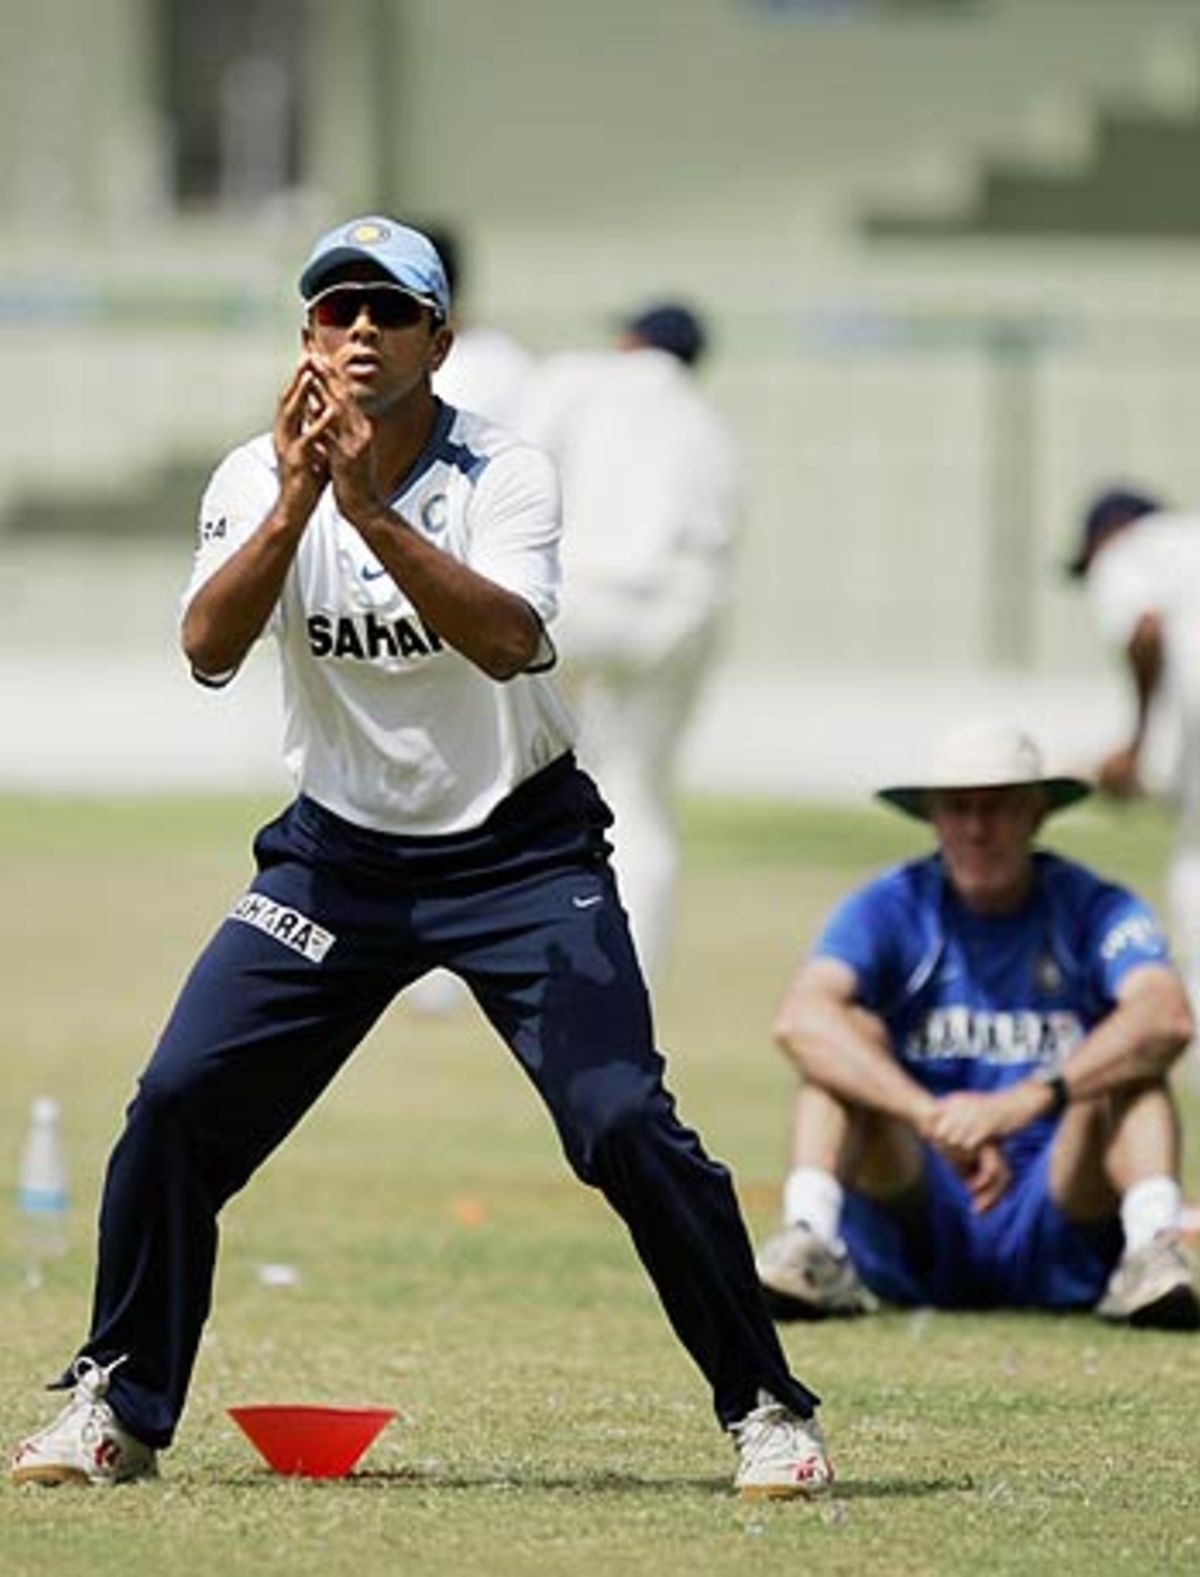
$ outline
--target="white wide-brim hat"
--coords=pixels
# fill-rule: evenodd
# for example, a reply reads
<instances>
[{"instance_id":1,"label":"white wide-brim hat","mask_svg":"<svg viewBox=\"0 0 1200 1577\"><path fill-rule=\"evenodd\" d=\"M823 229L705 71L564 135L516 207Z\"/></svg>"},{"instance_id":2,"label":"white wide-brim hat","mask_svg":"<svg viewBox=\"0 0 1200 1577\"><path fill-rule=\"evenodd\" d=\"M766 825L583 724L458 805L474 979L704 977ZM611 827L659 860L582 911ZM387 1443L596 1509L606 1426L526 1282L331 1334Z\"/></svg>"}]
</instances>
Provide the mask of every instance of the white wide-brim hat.
<instances>
[{"instance_id":1,"label":"white wide-brim hat","mask_svg":"<svg viewBox=\"0 0 1200 1577\"><path fill-rule=\"evenodd\" d=\"M934 746L929 766L920 782L882 787L875 796L917 819L930 820L929 796L932 792L1003 787L1036 787L1045 795L1047 812L1065 808L1090 794L1093 785L1078 776L1047 774L1039 745L1022 726L1006 719L975 719L956 726L941 736Z\"/></svg>"}]
</instances>

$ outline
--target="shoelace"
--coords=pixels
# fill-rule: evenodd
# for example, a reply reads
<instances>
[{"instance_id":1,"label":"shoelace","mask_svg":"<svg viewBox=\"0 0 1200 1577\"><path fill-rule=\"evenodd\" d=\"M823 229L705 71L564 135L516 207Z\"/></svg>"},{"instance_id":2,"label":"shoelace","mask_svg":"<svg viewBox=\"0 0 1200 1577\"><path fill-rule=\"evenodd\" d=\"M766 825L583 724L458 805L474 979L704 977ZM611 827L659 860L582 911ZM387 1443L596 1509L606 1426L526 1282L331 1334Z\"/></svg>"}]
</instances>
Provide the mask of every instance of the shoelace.
<instances>
[{"instance_id":1,"label":"shoelace","mask_svg":"<svg viewBox=\"0 0 1200 1577\"><path fill-rule=\"evenodd\" d=\"M126 1361L128 1355L123 1355L105 1367L88 1356L82 1355L73 1362L72 1369L75 1389L64 1415L79 1411L84 1412L79 1427L81 1440L86 1447L93 1447L103 1438L113 1421L112 1408L104 1401L112 1372Z\"/></svg>"},{"instance_id":2,"label":"shoelace","mask_svg":"<svg viewBox=\"0 0 1200 1577\"><path fill-rule=\"evenodd\" d=\"M780 1403L773 1401L762 1404L730 1428L742 1461L742 1473L752 1473L764 1466L784 1465L796 1481L809 1480L815 1487L827 1483L833 1475L824 1460L818 1426L800 1418Z\"/></svg>"},{"instance_id":3,"label":"shoelace","mask_svg":"<svg viewBox=\"0 0 1200 1577\"><path fill-rule=\"evenodd\" d=\"M771 1402L759 1406L733 1425L731 1431L739 1447L747 1447L757 1452L768 1449L772 1440L780 1434L786 1434L789 1438L796 1419L781 1403Z\"/></svg>"},{"instance_id":4,"label":"shoelace","mask_svg":"<svg viewBox=\"0 0 1200 1577\"><path fill-rule=\"evenodd\" d=\"M106 1366L98 1363L87 1354L76 1358L72 1366L72 1377L75 1383L74 1400L92 1403L100 1402L108 1392L111 1373L127 1361L128 1354L124 1354Z\"/></svg>"}]
</instances>

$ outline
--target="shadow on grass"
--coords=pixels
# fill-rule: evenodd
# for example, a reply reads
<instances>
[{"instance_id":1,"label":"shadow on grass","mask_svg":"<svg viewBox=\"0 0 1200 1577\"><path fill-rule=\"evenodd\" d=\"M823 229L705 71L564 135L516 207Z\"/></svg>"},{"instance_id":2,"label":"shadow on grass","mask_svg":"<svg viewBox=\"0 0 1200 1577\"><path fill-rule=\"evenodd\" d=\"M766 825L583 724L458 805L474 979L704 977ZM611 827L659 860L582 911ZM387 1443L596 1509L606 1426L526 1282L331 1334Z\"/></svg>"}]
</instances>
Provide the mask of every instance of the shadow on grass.
<instances>
[{"instance_id":1,"label":"shadow on grass","mask_svg":"<svg viewBox=\"0 0 1200 1577\"><path fill-rule=\"evenodd\" d=\"M908 1479L837 1480L832 1492L836 1499L912 1499L944 1495L970 1493L977 1487L969 1474L954 1478Z\"/></svg>"},{"instance_id":2,"label":"shadow on grass","mask_svg":"<svg viewBox=\"0 0 1200 1577\"><path fill-rule=\"evenodd\" d=\"M657 1478L626 1473L548 1475L534 1472L494 1473L459 1473L400 1468L392 1470L367 1470L337 1479L317 1479L261 1471L250 1476L226 1477L221 1482L227 1487L250 1487L280 1484L330 1491L348 1488L358 1492L394 1489L477 1492L481 1490L562 1491L611 1496L676 1493L684 1491L731 1495L730 1475L683 1478ZM954 1478L839 1480L828 1495L813 1496L815 1504L832 1500L915 1499L972 1492L976 1486L969 1474Z\"/></svg>"},{"instance_id":3,"label":"shadow on grass","mask_svg":"<svg viewBox=\"0 0 1200 1577\"><path fill-rule=\"evenodd\" d=\"M711 1491L729 1488L729 1477L653 1478L621 1473L557 1475L528 1472L499 1473L438 1471L398 1468L356 1472L337 1479L278 1474L263 1469L250 1475L226 1476L220 1482L226 1487L268 1487L272 1485L300 1486L312 1491L334 1492L349 1489L361 1492L388 1489L448 1491L569 1491L611 1495L678 1492L682 1490Z\"/></svg>"}]
</instances>

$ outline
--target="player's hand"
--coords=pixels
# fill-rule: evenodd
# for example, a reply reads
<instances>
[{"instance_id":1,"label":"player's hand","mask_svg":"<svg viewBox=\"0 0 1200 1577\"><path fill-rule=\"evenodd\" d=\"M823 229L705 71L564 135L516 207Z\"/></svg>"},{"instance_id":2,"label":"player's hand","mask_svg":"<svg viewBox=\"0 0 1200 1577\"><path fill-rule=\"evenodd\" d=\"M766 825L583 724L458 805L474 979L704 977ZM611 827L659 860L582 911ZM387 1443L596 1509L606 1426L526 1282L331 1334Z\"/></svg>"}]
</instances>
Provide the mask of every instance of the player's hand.
<instances>
[{"instance_id":1,"label":"player's hand","mask_svg":"<svg viewBox=\"0 0 1200 1577\"><path fill-rule=\"evenodd\" d=\"M985 1143L1003 1138L1022 1129L1045 1111L1045 1086L1027 1078L1000 1090L985 1093L957 1092L941 1098L928 1122L927 1129L929 1142L949 1157L972 1155Z\"/></svg>"},{"instance_id":2,"label":"player's hand","mask_svg":"<svg viewBox=\"0 0 1200 1577\"><path fill-rule=\"evenodd\" d=\"M329 479L329 468L325 445L327 429L332 418L323 401L317 371L307 355L299 363L278 401L273 428L273 440L280 473L280 498L284 508L306 522Z\"/></svg>"},{"instance_id":3,"label":"player's hand","mask_svg":"<svg viewBox=\"0 0 1200 1577\"><path fill-rule=\"evenodd\" d=\"M1142 790L1139 767L1139 752L1135 746L1129 745L1112 751L1101 760L1096 771L1096 781L1100 790L1114 798L1126 800L1136 797Z\"/></svg>"},{"instance_id":4,"label":"player's hand","mask_svg":"<svg viewBox=\"0 0 1200 1577\"><path fill-rule=\"evenodd\" d=\"M1004 1130L1001 1126L1002 1113L995 1095L970 1092L956 1092L940 1098L927 1126L929 1142L951 1160L974 1156L984 1143L997 1137Z\"/></svg>"},{"instance_id":5,"label":"player's hand","mask_svg":"<svg viewBox=\"0 0 1200 1577\"><path fill-rule=\"evenodd\" d=\"M335 357L314 362L319 398L327 418L323 433L329 471L340 513L353 524L359 524L378 516L387 506L378 478L373 425L357 400L350 380Z\"/></svg>"},{"instance_id":6,"label":"player's hand","mask_svg":"<svg viewBox=\"0 0 1200 1577\"><path fill-rule=\"evenodd\" d=\"M971 1162L959 1169L971 1199L971 1208L974 1213L981 1214L993 1208L1003 1196L1011 1182L1012 1171L998 1143L987 1143L981 1147Z\"/></svg>"}]
</instances>

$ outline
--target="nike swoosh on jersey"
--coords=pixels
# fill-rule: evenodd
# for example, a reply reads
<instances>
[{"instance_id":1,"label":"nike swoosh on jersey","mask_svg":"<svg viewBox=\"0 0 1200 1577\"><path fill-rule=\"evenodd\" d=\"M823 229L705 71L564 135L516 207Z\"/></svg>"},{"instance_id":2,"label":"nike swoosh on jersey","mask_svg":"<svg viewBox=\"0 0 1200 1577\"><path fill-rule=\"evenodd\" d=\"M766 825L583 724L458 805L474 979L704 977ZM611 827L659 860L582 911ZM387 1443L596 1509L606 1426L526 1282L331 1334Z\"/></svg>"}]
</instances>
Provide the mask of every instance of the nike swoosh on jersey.
<instances>
[{"instance_id":1,"label":"nike swoosh on jersey","mask_svg":"<svg viewBox=\"0 0 1200 1577\"><path fill-rule=\"evenodd\" d=\"M372 581L386 576L388 572L384 567L373 567L365 565L360 569L361 578L367 581Z\"/></svg>"},{"instance_id":2,"label":"nike swoosh on jersey","mask_svg":"<svg viewBox=\"0 0 1200 1577\"><path fill-rule=\"evenodd\" d=\"M589 896L573 896L572 902L576 908L583 909L589 908L603 901L603 895L598 894Z\"/></svg>"}]
</instances>

